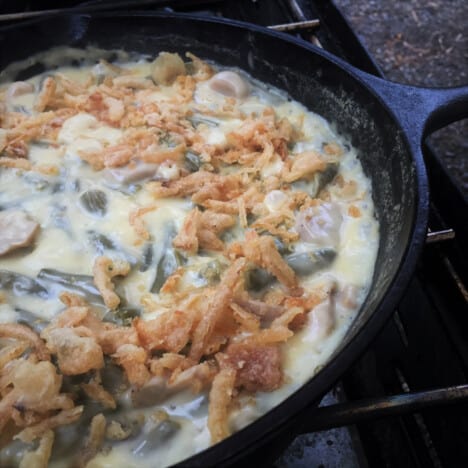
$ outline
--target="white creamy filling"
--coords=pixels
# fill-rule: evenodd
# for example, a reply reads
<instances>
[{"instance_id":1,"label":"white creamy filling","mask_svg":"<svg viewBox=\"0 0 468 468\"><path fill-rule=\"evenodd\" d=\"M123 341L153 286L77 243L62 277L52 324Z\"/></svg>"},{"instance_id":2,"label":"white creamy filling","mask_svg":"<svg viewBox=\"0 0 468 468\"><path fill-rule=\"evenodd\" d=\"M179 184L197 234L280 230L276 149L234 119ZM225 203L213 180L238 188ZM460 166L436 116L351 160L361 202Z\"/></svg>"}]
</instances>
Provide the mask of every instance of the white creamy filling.
<instances>
[{"instance_id":1,"label":"white creamy filling","mask_svg":"<svg viewBox=\"0 0 468 468\"><path fill-rule=\"evenodd\" d=\"M129 222L129 213L139 207L155 205L155 210L143 215L144 223L152 238L154 258L160 258L163 253L167 229L181 227L186 215L193 207L190 201L171 199L154 199L145 189L131 193L122 193L103 184L101 175L82 162L78 155L80 151L100 151L104 146L115 144L122 135L121 130L105 125L89 114L81 113L64 122L58 138L59 148L33 147L29 158L34 162L61 165L61 174L57 176L24 175L21 171L0 169L0 204L8 204L13 200L42 225L35 248L27 254L0 258L0 268L34 277L41 269L48 268L71 273L91 275L93 262L98 254L89 241L89 232L94 231L104 235L123 248L126 258L141 259L145 246ZM338 255L330 266L303 280L303 284L310 287L322 281L336 281L339 287L350 284L362 291L362 301L370 285L378 246L379 233L372 202L370 181L365 177L354 150L349 150L342 156L339 171L345 180L355 180L363 199L353 202L361 211L361 217L353 218L346 211L348 204L343 204ZM206 395L193 395L189 392L181 392L159 405L182 424L179 433L148 456L133 455L135 440L115 444L110 452L100 454L87 465L91 468L106 467L148 467L169 465L206 448L210 441L206 423ZM310 345L310 324L294 336L283 349L286 384L272 393L258 393L254 405L251 398L231 415L232 428L241 428L276 405L311 377L319 367L324 364L342 339L357 309L336 314L336 325L330 334L317 345ZM343 148L345 142L333 133L329 124L297 102L283 102L275 108L278 117L286 117L302 130L303 138L294 145L294 153L313 149L320 152L324 142L337 141ZM145 272L135 271L122 281L120 288L129 303L140 305L154 281L154 268ZM58 299L44 300L27 296L10 298L14 304L32 312L38 317L49 320L63 308ZM102 190L107 196L108 204L105 216L101 217L88 213L80 204L80 195L91 188ZM236 128L242 121L234 118L222 118L218 127L205 127L203 133L209 145L226 145L226 134ZM244 100L239 108L246 113L260 113L269 105L278 101L281 95L260 90ZM211 91L205 82L197 85L196 102L212 107L222 105L225 97ZM14 321L19 316L11 305L0 304L0 322ZM279 174L284 164L277 158L262 170L263 177ZM272 213L282 205L282 195L270 193L265 203ZM146 99L157 102L172 97L173 91L165 86ZM64 183L65 191L53 193L38 189L41 183L45 184ZM84 81L89 69L78 70L64 69L63 73ZM34 97L30 94L15 99L15 104L31 107ZM160 175L168 179L174 176L170 167L158 170ZM137 70L140 76L148 75L148 66L142 63ZM105 254L123 256L121 251L110 251ZM65 464L54 460L50 466L57 467ZM331 192L331 201L341 201ZM79 184L79 189L73 187L74 180ZM237 228L233 233L242 234Z\"/></svg>"}]
</instances>

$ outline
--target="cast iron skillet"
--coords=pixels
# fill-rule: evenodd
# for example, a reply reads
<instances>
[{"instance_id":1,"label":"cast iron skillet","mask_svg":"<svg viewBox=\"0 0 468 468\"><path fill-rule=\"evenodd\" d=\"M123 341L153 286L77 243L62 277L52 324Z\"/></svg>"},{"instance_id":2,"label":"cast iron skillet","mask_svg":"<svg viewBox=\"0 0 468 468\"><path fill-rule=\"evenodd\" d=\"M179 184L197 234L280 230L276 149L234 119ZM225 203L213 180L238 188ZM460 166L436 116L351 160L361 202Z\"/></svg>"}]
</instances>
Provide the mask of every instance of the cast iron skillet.
<instances>
[{"instance_id":1,"label":"cast iron skillet","mask_svg":"<svg viewBox=\"0 0 468 468\"><path fill-rule=\"evenodd\" d=\"M425 239L428 210L428 183L421 150L421 142L426 134L468 114L468 88L430 90L394 84L361 72L339 59L299 39L249 24L227 20L205 19L183 15L137 13L129 15L118 14L59 16L0 30L0 70L11 63L58 45L81 47L93 45L106 49L121 49L155 55L161 50L182 52L189 51L227 66L238 66L263 81L288 91L291 96L336 125L339 132L347 137L358 150L365 173L372 178L373 196L380 225L380 244L371 291L345 339L326 366L313 378L280 405L246 428L207 450L182 462L179 466L223 466L250 462L261 463L271 458L288 443L313 414L313 410L320 398L368 345L396 306L411 276ZM32 61L16 78L23 78L42 71L40 66ZM8 79L2 71L0 79Z\"/></svg>"}]
</instances>

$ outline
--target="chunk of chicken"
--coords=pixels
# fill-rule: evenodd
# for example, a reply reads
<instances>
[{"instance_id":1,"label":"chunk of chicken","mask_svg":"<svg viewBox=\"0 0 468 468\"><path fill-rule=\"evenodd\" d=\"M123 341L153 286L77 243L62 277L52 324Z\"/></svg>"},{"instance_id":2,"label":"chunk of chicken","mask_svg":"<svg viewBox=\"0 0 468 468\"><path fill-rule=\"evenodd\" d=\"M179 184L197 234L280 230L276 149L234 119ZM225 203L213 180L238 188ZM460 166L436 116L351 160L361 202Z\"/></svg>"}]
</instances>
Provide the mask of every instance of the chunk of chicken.
<instances>
[{"instance_id":1,"label":"chunk of chicken","mask_svg":"<svg viewBox=\"0 0 468 468\"><path fill-rule=\"evenodd\" d=\"M336 248L340 241L340 230L343 218L338 204L334 203L323 203L317 206L311 207L299 213L296 219L296 229L300 236L302 241L314 244L321 247L327 247Z\"/></svg>"},{"instance_id":2,"label":"chunk of chicken","mask_svg":"<svg viewBox=\"0 0 468 468\"><path fill-rule=\"evenodd\" d=\"M335 301L333 295L330 295L326 300L315 306L311 312L311 321L309 333L306 339L309 342L318 344L328 336L332 332L336 325L335 310Z\"/></svg>"},{"instance_id":3,"label":"chunk of chicken","mask_svg":"<svg viewBox=\"0 0 468 468\"><path fill-rule=\"evenodd\" d=\"M247 97L250 91L249 85L244 78L243 78L237 73L230 71L222 71L213 76L210 80L209 86L212 90L228 97L241 98Z\"/></svg>"},{"instance_id":4,"label":"chunk of chicken","mask_svg":"<svg viewBox=\"0 0 468 468\"><path fill-rule=\"evenodd\" d=\"M153 63L153 66L151 76L156 84L169 85L173 83L177 76L186 74L185 64L179 55L176 53L161 52Z\"/></svg>"},{"instance_id":5,"label":"chunk of chicken","mask_svg":"<svg viewBox=\"0 0 468 468\"><path fill-rule=\"evenodd\" d=\"M39 228L39 224L33 220L25 213L21 211L0 211L0 256L19 248L31 245Z\"/></svg>"},{"instance_id":6,"label":"chunk of chicken","mask_svg":"<svg viewBox=\"0 0 468 468\"><path fill-rule=\"evenodd\" d=\"M34 92L34 86L32 83L23 81L16 81L9 86L7 92L7 100L10 100L15 97Z\"/></svg>"},{"instance_id":7,"label":"chunk of chicken","mask_svg":"<svg viewBox=\"0 0 468 468\"><path fill-rule=\"evenodd\" d=\"M146 179L149 179L155 176L159 168L159 164L147 163L139 163L135 164L130 164L124 167L119 168L105 169L103 172L104 177L109 184L113 186L122 185L126 185L142 181Z\"/></svg>"},{"instance_id":8,"label":"chunk of chicken","mask_svg":"<svg viewBox=\"0 0 468 468\"><path fill-rule=\"evenodd\" d=\"M337 301L338 299L339 304L347 309L356 309L360 302L358 298L361 291L357 285L350 284L346 284L342 289L337 296Z\"/></svg>"}]
</instances>

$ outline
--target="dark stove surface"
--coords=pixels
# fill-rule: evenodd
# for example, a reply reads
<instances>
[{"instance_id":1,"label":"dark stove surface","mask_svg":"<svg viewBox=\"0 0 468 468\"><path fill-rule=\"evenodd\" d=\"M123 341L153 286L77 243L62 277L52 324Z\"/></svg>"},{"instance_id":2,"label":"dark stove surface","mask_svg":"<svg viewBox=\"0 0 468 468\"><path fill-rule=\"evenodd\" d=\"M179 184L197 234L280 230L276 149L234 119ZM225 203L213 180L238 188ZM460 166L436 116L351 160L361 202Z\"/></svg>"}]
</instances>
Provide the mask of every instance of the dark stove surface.
<instances>
[{"instance_id":1,"label":"dark stove surface","mask_svg":"<svg viewBox=\"0 0 468 468\"><path fill-rule=\"evenodd\" d=\"M323 405L432 389L468 383L468 263L467 259L468 225L466 202L431 149L425 145L424 152L430 179L432 198L429 228L433 231L449 230L445 241L427 243L416 273L398 309L372 346L323 399ZM454 468L468 466L468 403L459 403L455 405L421 410L417 413L361 423L343 428L300 435L274 464L274 468L315 468L415 467ZM311 40L367 72L380 75L379 69L331 1L327 0L241 0L210 1L191 1L189 5L179 9L173 1L173 10L218 15L265 25L280 24L314 18L320 19L320 28L302 33L305 39ZM0 8L9 9L14 2L16 11L41 5L45 7L66 6L61 2L0 1ZM444 236L436 235L432 241Z\"/></svg>"}]
</instances>

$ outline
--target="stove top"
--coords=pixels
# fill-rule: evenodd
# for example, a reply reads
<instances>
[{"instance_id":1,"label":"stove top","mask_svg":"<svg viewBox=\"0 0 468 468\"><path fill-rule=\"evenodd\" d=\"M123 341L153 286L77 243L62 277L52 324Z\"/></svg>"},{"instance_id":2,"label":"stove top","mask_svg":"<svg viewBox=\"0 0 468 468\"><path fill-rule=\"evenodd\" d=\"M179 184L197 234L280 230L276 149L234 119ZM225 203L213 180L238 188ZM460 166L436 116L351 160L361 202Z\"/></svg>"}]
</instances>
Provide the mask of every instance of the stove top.
<instances>
[{"instance_id":1,"label":"stove top","mask_svg":"<svg viewBox=\"0 0 468 468\"><path fill-rule=\"evenodd\" d=\"M467 202L429 146L425 145L424 150L431 186L431 209L427 244L409 288L394 315L367 351L323 399L321 406L340 404L352 425L318 432L307 432L310 428L326 427L327 421L320 426L314 413L310 415L310 427L295 440L271 468L334 467L347 468L384 467L421 467L448 468L468 466L468 400L438 407L428 407L433 400L431 389L439 389L438 396L442 395L448 404L460 397L458 386L468 383L468 261L466 256L468 239ZM366 72L382 76L381 71L331 0L175 0L163 4L172 11L221 16L286 29L341 57ZM39 4L48 9L63 5L59 2L0 1L0 10L11 11L13 2L17 10L37 9ZM404 404L405 415L378 419L390 406L401 412ZM144 9L160 6L161 0L154 0L150 6L146 0ZM103 1L93 1L86 4L99 5ZM287 27L287 23L301 23ZM414 397L412 392L422 392Z\"/></svg>"}]
</instances>

